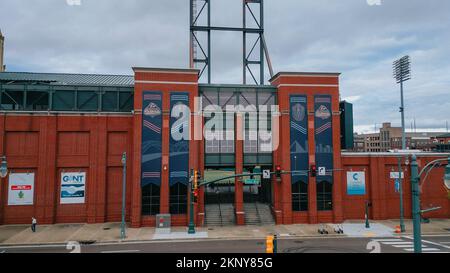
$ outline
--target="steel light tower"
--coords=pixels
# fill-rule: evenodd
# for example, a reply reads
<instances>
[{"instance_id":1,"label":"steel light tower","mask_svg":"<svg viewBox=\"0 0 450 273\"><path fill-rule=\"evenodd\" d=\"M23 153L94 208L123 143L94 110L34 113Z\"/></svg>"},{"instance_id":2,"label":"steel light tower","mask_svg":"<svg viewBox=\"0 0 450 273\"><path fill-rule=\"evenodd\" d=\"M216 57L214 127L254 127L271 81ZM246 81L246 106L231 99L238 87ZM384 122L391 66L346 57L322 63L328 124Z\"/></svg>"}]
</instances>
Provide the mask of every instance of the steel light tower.
<instances>
[{"instance_id":1,"label":"steel light tower","mask_svg":"<svg viewBox=\"0 0 450 273\"><path fill-rule=\"evenodd\" d=\"M265 65L264 58L266 59L271 77L274 75L264 34L264 0L238 0L242 2L242 27L213 26L211 18L211 2L215 0L190 0L190 67L200 69L200 73L199 78L202 79L206 78L208 84L212 84L212 41L211 36L212 32L221 32L228 31L242 33L243 37L243 51L242 56L243 84L247 84L247 78L249 74L255 85L264 85L264 69ZM254 71L258 68L258 73ZM253 45L249 48L248 49L248 45Z\"/></svg>"},{"instance_id":2,"label":"steel light tower","mask_svg":"<svg viewBox=\"0 0 450 273\"><path fill-rule=\"evenodd\" d=\"M393 75L396 80L396 82L400 84L401 94L401 103L400 110L401 114L402 132L402 150L406 150L406 141L405 124L404 97L403 86L403 82L411 79L411 71L410 56L405 56L400 59L395 61L393 64ZM400 197L400 221L401 233L406 231L403 218L404 213L403 208L403 189L401 173L401 155L398 158L399 171Z\"/></svg>"},{"instance_id":3,"label":"steel light tower","mask_svg":"<svg viewBox=\"0 0 450 273\"><path fill-rule=\"evenodd\" d=\"M393 64L393 75L396 80L397 83L400 84L401 94L401 105L400 109L402 122L402 150L406 150L406 142L405 127L404 102L403 87L403 83L411 79L411 67L410 58L409 56L405 56L400 59L395 61Z\"/></svg>"}]
</instances>

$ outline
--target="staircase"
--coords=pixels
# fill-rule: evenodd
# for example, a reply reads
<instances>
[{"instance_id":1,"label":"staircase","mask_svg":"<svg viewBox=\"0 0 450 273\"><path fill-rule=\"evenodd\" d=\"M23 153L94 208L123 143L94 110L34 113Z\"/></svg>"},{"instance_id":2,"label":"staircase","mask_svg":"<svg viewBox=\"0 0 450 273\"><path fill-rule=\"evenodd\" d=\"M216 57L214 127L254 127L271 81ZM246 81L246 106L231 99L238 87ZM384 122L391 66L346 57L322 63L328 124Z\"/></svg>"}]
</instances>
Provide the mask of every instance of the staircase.
<instances>
[{"instance_id":1,"label":"staircase","mask_svg":"<svg viewBox=\"0 0 450 273\"><path fill-rule=\"evenodd\" d=\"M235 225L235 215L234 208L233 204L222 204L211 204L205 205L205 225L213 227L214 226L231 226Z\"/></svg>"},{"instance_id":2,"label":"staircase","mask_svg":"<svg viewBox=\"0 0 450 273\"><path fill-rule=\"evenodd\" d=\"M246 203L244 204L245 216L245 221L246 225L275 225L275 222L271 212L270 206L266 204L256 202L254 203Z\"/></svg>"}]
</instances>

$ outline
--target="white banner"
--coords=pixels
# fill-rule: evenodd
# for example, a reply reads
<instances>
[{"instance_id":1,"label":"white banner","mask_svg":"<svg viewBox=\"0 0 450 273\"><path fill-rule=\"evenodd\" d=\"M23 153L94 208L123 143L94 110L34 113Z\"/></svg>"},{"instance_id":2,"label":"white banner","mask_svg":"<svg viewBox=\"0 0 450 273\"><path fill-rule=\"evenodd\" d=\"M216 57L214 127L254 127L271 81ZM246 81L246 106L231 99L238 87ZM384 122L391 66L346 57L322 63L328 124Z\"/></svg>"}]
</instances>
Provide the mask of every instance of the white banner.
<instances>
[{"instance_id":1,"label":"white banner","mask_svg":"<svg viewBox=\"0 0 450 273\"><path fill-rule=\"evenodd\" d=\"M79 173L61 173L61 187L60 204L85 204L85 194L86 174L84 171Z\"/></svg>"},{"instance_id":2,"label":"white banner","mask_svg":"<svg viewBox=\"0 0 450 273\"><path fill-rule=\"evenodd\" d=\"M9 176L8 199L8 206L18 206L33 205L34 201L34 173L11 173Z\"/></svg>"},{"instance_id":3,"label":"white banner","mask_svg":"<svg viewBox=\"0 0 450 273\"><path fill-rule=\"evenodd\" d=\"M393 179L399 179L399 172L391 172L390 174L390 178ZM401 177L402 179L406 178L404 176L404 172L401 172Z\"/></svg>"},{"instance_id":4,"label":"white banner","mask_svg":"<svg viewBox=\"0 0 450 273\"><path fill-rule=\"evenodd\" d=\"M347 194L350 195L364 195L366 194L365 173L366 172L347 172Z\"/></svg>"}]
</instances>

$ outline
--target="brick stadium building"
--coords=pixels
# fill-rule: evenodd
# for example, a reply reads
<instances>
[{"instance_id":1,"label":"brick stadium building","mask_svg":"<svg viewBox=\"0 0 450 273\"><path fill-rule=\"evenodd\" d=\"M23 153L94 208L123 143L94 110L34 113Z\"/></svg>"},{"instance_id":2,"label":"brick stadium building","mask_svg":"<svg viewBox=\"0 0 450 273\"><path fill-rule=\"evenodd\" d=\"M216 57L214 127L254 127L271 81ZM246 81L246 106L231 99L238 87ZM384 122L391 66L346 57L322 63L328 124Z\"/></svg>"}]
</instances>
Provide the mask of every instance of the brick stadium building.
<instances>
[{"instance_id":1,"label":"brick stadium building","mask_svg":"<svg viewBox=\"0 0 450 273\"><path fill-rule=\"evenodd\" d=\"M41 224L70 223L98 223L120 221L122 194L122 153L127 152L126 217L132 227L155 226L157 214L172 214L172 225L186 226L188 222L188 174L191 169L199 169L206 180L230 174L252 173L256 166L273 170L278 165L285 171L300 171L292 174L285 174L279 179L263 180L259 186L247 185L245 178L236 178L212 187L202 187L195 209L196 225L208 225L218 206L221 217L231 210L230 218L219 221L240 225L253 223L254 208L267 208L276 224L336 222L364 218L366 200L372 203L369 214L372 220L399 218L399 199L391 173L398 171L396 153L342 153L339 101L339 73L279 73L271 79L271 86L215 85L198 84L198 70L134 68L134 76L54 74L14 73L0 73L0 154L6 157L9 174L0 181L0 224L28 224L33 215ZM194 138L186 143L174 141L171 134L175 119L171 117L174 106L181 104L188 105L192 112L189 127L192 134L194 121L205 123L208 118L194 112L195 97L201 97L203 107L218 105L223 108L227 105L279 105L279 111L270 114L279 117L280 134L273 133L271 138L278 137L279 145L274 152L261 151L259 142L249 139L235 140L241 126L248 132L247 121L250 115L233 113L234 124L228 130L229 138L216 141ZM426 217L446 218L450 216L449 200L442 181L445 169L437 168L430 174L423 189L422 207L442 206L441 210L430 213ZM411 217L410 168L403 163L406 179L404 184L406 217ZM77 194L62 176L68 177L69 173L83 174L82 194ZM448 154L418 154L420 167L433 159L447 157ZM363 182L363 190L354 191L348 186L349 174ZM324 170L315 177L307 172L312 164Z\"/></svg>"}]
</instances>

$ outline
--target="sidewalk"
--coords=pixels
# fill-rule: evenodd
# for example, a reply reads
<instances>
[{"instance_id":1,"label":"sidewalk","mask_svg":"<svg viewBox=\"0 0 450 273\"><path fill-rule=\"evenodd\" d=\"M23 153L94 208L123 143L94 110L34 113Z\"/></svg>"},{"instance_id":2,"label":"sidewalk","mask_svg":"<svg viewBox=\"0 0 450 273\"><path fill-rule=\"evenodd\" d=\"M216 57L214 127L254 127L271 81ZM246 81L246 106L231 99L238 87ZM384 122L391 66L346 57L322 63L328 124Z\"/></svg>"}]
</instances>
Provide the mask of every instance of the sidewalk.
<instances>
[{"instance_id":1,"label":"sidewalk","mask_svg":"<svg viewBox=\"0 0 450 273\"><path fill-rule=\"evenodd\" d=\"M196 228L197 234L192 236L187 234L187 228L183 227L172 228L170 233L162 234L156 232L155 228L141 228L135 229L127 228L127 237L123 242L153 241L162 240L212 240L235 239L264 239L266 236L276 234L283 238L310 237L343 237L347 236L354 237L380 237L397 236L394 231L399 221L391 220L385 221L371 221L371 229L365 229L364 221L348 221L343 224L345 234L341 235L335 233L333 223L325 226L329 233L328 235L322 235L317 232L320 225L309 225L305 224L270 226L238 226L205 228L207 227ZM13 245L32 245L55 244L64 244L70 241L75 241L83 243L107 243L120 242L120 223L106 223L104 224L69 224L47 225L38 225L36 233L32 233L29 226L0 226L0 246ZM422 234L450 234L450 219L436 219L427 224L422 224ZM407 231L404 235L412 235L412 221L405 221Z\"/></svg>"}]
</instances>

